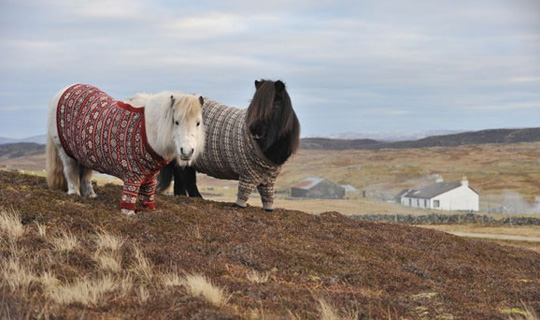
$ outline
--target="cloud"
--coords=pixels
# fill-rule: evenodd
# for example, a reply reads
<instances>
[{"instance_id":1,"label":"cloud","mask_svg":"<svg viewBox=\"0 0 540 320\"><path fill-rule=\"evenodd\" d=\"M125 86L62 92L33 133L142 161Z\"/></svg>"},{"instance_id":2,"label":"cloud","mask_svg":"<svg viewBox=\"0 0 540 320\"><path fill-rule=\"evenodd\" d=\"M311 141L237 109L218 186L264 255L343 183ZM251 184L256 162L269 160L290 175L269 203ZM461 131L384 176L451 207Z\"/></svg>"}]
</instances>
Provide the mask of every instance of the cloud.
<instances>
[{"instance_id":1,"label":"cloud","mask_svg":"<svg viewBox=\"0 0 540 320\"><path fill-rule=\"evenodd\" d=\"M52 7L60 11L60 13L78 18L98 19L138 19L145 16L146 8L145 1L137 0L117 0L113 1L107 0L94 0L90 1L80 0L50 0L45 2L47 6Z\"/></svg>"},{"instance_id":2,"label":"cloud","mask_svg":"<svg viewBox=\"0 0 540 320\"><path fill-rule=\"evenodd\" d=\"M515 78L508 79L510 83L523 83L536 82L540 82L540 77L515 77Z\"/></svg>"},{"instance_id":3,"label":"cloud","mask_svg":"<svg viewBox=\"0 0 540 320\"><path fill-rule=\"evenodd\" d=\"M225 103L246 106L253 93L253 80L259 78L283 79L287 84L294 105L306 131L355 131L361 123L363 130L394 130L394 126L416 128L429 123L442 129L487 128L503 124L514 127L527 126L538 116L540 69L540 9L540 1L524 0L518 3L501 0L480 0L472 3L461 0L437 1L338 1L278 0L271 5L246 0L185 2L140 0L128 1L11 0L3 2L0 14L0 85L4 106L43 106L55 91L72 82L88 82L121 97L140 91L153 92L168 89L202 93ZM321 127L316 118L335 120L336 128L328 121ZM0 116L0 130L4 123L18 120ZM407 117L407 122L396 124L395 117ZM461 120L464 114L475 121ZM520 111L508 115L509 110Z\"/></svg>"},{"instance_id":4,"label":"cloud","mask_svg":"<svg viewBox=\"0 0 540 320\"><path fill-rule=\"evenodd\" d=\"M489 110L494 111L506 111L522 109L535 109L540 110L540 106L540 101L534 101L532 102L523 102L505 103L490 105L485 105L471 106L470 108L478 110L489 111Z\"/></svg>"},{"instance_id":5,"label":"cloud","mask_svg":"<svg viewBox=\"0 0 540 320\"><path fill-rule=\"evenodd\" d=\"M18 106L0 106L0 112L8 112L21 110L22 108Z\"/></svg>"}]
</instances>

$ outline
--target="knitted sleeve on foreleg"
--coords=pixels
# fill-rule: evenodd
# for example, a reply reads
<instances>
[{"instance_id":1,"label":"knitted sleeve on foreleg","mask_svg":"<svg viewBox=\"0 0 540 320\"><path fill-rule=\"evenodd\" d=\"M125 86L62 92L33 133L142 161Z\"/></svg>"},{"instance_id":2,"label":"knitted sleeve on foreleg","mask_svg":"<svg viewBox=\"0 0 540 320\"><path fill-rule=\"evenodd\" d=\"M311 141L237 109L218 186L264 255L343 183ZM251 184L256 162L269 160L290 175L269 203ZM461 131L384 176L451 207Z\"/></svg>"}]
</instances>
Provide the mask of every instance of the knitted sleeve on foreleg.
<instances>
[{"instance_id":1,"label":"knitted sleeve on foreleg","mask_svg":"<svg viewBox=\"0 0 540 320\"><path fill-rule=\"evenodd\" d=\"M263 204L263 208L267 210L272 210L273 208L274 196L275 191L274 187L274 183L269 183L267 184L262 184L257 186L257 188L261 196L262 204Z\"/></svg>"},{"instance_id":2,"label":"knitted sleeve on foreleg","mask_svg":"<svg viewBox=\"0 0 540 320\"><path fill-rule=\"evenodd\" d=\"M143 208L154 210L155 208L155 192L157 183L156 182L156 173L146 179L142 184L139 191L139 200L141 203Z\"/></svg>"},{"instance_id":3,"label":"knitted sleeve on foreleg","mask_svg":"<svg viewBox=\"0 0 540 320\"><path fill-rule=\"evenodd\" d=\"M256 185L255 183L241 179L240 179L238 187L238 191L236 204L242 207L246 207L249 197Z\"/></svg>"}]
</instances>

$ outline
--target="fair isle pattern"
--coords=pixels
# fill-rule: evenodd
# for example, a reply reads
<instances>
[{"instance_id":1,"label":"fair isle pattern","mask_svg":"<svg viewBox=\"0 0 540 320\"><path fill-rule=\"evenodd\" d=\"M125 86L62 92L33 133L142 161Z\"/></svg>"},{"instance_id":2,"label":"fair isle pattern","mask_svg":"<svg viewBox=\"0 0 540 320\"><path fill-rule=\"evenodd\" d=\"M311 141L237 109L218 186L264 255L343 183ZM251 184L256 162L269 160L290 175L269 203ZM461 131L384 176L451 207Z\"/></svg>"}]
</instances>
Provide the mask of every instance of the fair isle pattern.
<instances>
[{"instance_id":1,"label":"fair isle pattern","mask_svg":"<svg viewBox=\"0 0 540 320\"><path fill-rule=\"evenodd\" d=\"M217 178L239 180L238 197L238 203L244 206L255 186L259 191L265 208L272 208L274 196L274 183L282 167L276 165L266 158L249 134L246 123L247 109L240 109L223 105L205 98L202 114L206 130L206 139L204 152L197 159L194 165L196 170Z\"/></svg>"},{"instance_id":2,"label":"fair isle pattern","mask_svg":"<svg viewBox=\"0 0 540 320\"><path fill-rule=\"evenodd\" d=\"M137 196L142 202L143 206L152 209L154 208L155 179L160 170L167 162L149 146L145 130L144 113L144 108L136 108L114 99L97 88L89 85L76 84L66 90L59 101L57 111L57 124L59 137L63 148L68 155L73 158L82 166L121 178L124 183L121 208L135 211Z\"/></svg>"}]
</instances>

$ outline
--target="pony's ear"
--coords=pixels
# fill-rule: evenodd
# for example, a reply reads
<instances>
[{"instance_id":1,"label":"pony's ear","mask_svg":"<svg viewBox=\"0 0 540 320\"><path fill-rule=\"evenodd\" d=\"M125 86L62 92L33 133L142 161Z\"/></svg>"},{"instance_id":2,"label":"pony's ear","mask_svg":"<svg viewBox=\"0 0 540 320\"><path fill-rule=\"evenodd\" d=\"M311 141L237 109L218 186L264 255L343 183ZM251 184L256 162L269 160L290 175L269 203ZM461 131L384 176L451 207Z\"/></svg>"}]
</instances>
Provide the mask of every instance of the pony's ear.
<instances>
[{"instance_id":1,"label":"pony's ear","mask_svg":"<svg viewBox=\"0 0 540 320\"><path fill-rule=\"evenodd\" d=\"M199 96L199 101L202 107L204 104L204 98L201 96Z\"/></svg>"},{"instance_id":2,"label":"pony's ear","mask_svg":"<svg viewBox=\"0 0 540 320\"><path fill-rule=\"evenodd\" d=\"M275 81L275 88L277 92L277 93L281 93L285 88L285 84L281 81L279 79L276 83Z\"/></svg>"},{"instance_id":3,"label":"pony's ear","mask_svg":"<svg viewBox=\"0 0 540 320\"><path fill-rule=\"evenodd\" d=\"M256 89L259 89L262 84L262 81L255 80L255 85Z\"/></svg>"},{"instance_id":4,"label":"pony's ear","mask_svg":"<svg viewBox=\"0 0 540 320\"><path fill-rule=\"evenodd\" d=\"M171 100L171 109L173 107L175 103L175 99L173 95L172 94L170 98Z\"/></svg>"}]
</instances>

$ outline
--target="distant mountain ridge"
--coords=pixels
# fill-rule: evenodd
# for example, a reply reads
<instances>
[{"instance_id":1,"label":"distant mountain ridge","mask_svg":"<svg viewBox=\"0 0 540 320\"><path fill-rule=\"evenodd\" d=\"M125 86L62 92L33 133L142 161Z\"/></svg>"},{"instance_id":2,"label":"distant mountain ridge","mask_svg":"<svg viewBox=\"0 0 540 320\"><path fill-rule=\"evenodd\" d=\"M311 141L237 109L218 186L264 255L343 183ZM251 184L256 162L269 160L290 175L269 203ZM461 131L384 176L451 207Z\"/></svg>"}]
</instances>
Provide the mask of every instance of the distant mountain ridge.
<instances>
[{"instance_id":1,"label":"distant mountain ridge","mask_svg":"<svg viewBox=\"0 0 540 320\"><path fill-rule=\"evenodd\" d=\"M23 143L30 143L45 144L46 142L47 136L48 135L44 134L43 135L39 135L20 139L10 138L0 137L0 145L6 144Z\"/></svg>"},{"instance_id":2,"label":"distant mountain ridge","mask_svg":"<svg viewBox=\"0 0 540 320\"><path fill-rule=\"evenodd\" d=\"M45 144L29 143L11 143L9 144L0 144L0 160L4 159L11 159L28 156L45 153Z\"/></svg>"},{"instance_id":3,"label":"distant mountain ridge","mask_svg":"<svg viewBox=\"0 0 540 320\"><path fill-rule=\"evenodd\" d=\"M345 132L328 134L323 136L313 136L317 138L326 138L344 140L355 140L368 139L383 142L409 141L413 140L417 140L432 136L439 136L466 132L462 130L419 130L417 131L383 131L361 132Z\"/></svg>"},{"instance_id":4,"label":"distant mountain ridge","mask_svg":"<svg viewBox=\"0 0 540 320\"><path fill-rule=\"evenodd\" d=\"M432 131L414 132L409 134L401 133L371 133L363 134L345 133L341 135L346 137L359 136L369 136L374 137L378 135L386 141L365 138L359 139L338 139L323 137L310 137L301 139L301 145L302 149L317 149L340 150L356 149L357 150L374 150L386 148L415 148L455 146L473 144L504 143L508 143L531 142L540 141L540 127L535 128L505 129L491 129L478 131L460 132L451 134L435 135L415 140L395 141L400 137L420 136L428 134L431 132L453 132L451 131ZM46 135L40 135L22 139L0 138L0 157L7 157L8 152L12 158L15 154L29 155L38 154L42 149L44 153L44 145L46 141ZM25 150L16 151L18 149L27 149ZM394 141L389 141L385 139L390 139Z\"/></svg>"},{"instance_id":5,"label":"distant mountain ridge","mask_svg":"<svg viewBox=\"0 0 540 320\"><path fill-rule=\"evenodd\" d=\"M508 143L531 142L540 141L540 127L538 128L510 129L493 129L470 132L466 132L446 135L432 136L417 140L405 141L387 142L368 139L340 139L318 138L305 138L301 139L301 145L302 149L318 149L341 150L353 149L360 150L374 150L386 148L408 148L445 147L476 144L503 143Z\"/></svg>"}]
</instances>

